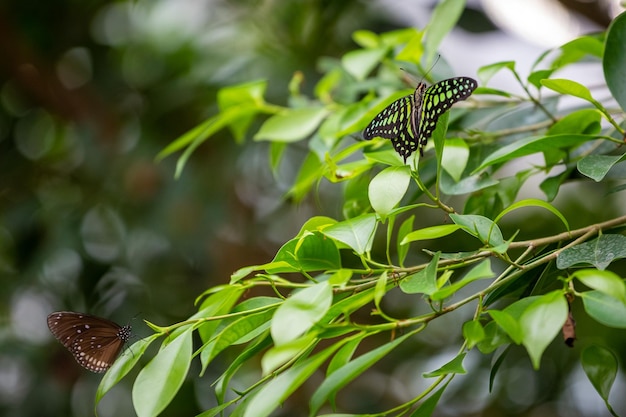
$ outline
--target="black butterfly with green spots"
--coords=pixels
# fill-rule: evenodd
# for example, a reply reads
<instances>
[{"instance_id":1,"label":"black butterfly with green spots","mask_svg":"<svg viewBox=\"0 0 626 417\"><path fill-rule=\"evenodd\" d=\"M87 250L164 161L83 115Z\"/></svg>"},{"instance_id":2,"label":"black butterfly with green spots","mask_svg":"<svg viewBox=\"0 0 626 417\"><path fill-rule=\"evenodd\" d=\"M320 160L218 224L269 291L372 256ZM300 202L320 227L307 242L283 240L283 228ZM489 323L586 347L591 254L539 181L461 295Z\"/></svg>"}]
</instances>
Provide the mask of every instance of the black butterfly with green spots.
<instances>
[{"instance_id":1,"label":"black butterfly with green spots","mask_svg":"<svg viewBox=\"0 0 626 417\"><path fill-rule=\"evenodd\" d=\"M468 98L477 87L476 81L468 77L457 77L444 80L429 87L424 83L420 83L416 88L413 94L403 97L393 102L376 116L363 131L363 139L370 140L376 137L386 138L391 140L395 150L402 156L405 162L412 153L419 148L420 153L423 157L423 151L436 126L439 117L448 110L455 103Z\"/></svg>"}]
</instances>

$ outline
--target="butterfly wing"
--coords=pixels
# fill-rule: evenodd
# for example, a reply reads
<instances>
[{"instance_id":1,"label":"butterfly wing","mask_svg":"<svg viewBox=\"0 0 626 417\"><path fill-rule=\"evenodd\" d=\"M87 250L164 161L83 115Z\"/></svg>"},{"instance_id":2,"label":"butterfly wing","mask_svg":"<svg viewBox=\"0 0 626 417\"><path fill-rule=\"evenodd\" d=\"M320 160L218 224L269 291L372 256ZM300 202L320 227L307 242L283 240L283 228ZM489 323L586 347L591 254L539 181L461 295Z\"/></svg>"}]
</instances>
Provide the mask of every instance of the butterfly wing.
<instances>
[{"instance_id":1,"label":"butterfly wing","mask_svg":"<svg viewBox=\"0 0 626 417\"><path fill-rule=\"evenodd\" d=\"M418 133L420 153L423 154L423 150L436 127L438 119L441 115L451 108L454 103L464 100L471 95L478 85L474 79L467 77L457 77L444 80L429 87L424 91L420 101L422 104L421 111L416 122Z\"/></svg>"},{"instance_id":2,"label":"butterfly wing","mask_svg":"<svg viewBox=\"0 0 626 417\"><path fill-rule=\"evenodd\" d=\"M414 134L410 127L412 126L411 117L414 106L413 95L408 95L393 102L377 115L364 130L363 135L364 139L370 140L376 137L380 137L390 139L396 151L403 157L405 161L410 154L417 149L418 143Z\"/></svg>"},{"instance_id":3,"label":"butterfly wing","mask_svg":"<svg viewBox=\"0 0 626 417\"><path fill-rule=\"evenodd\" d=\"M55 312L48 316L48 326L55 337L69 350L80 365L94 372L104 372L111 366L123 348L124 344L130 337L130 326L121 326L109 320L102 318L81 313L69 312Z\"/></svg>"}]
</instances>

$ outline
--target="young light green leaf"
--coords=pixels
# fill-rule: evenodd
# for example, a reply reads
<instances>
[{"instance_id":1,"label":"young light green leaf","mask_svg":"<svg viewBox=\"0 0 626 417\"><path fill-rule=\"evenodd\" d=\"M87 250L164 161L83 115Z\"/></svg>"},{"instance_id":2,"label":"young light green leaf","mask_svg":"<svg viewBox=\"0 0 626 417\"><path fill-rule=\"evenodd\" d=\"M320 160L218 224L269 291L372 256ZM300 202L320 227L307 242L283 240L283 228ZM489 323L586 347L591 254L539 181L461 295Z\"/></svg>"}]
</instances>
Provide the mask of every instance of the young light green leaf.
<instances>
[{"instance_id":1,"label":"young light green leaf","mask_svg":"<svg viewBox=\"0 0 626 417\"><path fill-rule=\"evenodd\" d=\"M254 140L258 141L265 140L281 142L295 142L303 139L311 135L328 114L328 111L322 107L320 108L308 108L290 109L269 118L261 127L254 137Z\"/></svg>"},{"instance_id":2,"label":"young light green leaf","mask_svg":"<svg viewBox=\"0 0 626 417\"><path fill-rule=\"evenodd\" d=\"M311 347L317 337L312 334L307 334L301 337L271 348L264 354L261 360L261 364L263 375L267 375L298 355L305 351L305 349Z\"/></svg>"},{"instance_id":3,"label":"young light green leaf","mask_svg":"<svg viewBox=\"0 0 626 417\"><path fill-rule=\"evenodd\" d=\"M501 164L510 160L533 154L540 152L547 152L555 149L575 147L588 141L597 139L596 135L576 134L556 134L558 135L533 136L520 139L513 142L511 144L500 147L491 154L487 156L479 166L472 171L472 175L478 173L492 165Z\"/></svg>"},{"instance_id":4,"label":"young light green leaf","mask_svg":"<svg viewBox=\"0 0 626 417\"><path fill-rule=\"evenodd\" d=\"M326 373L327 376L333 373L348 363L352 358L357 348L361 342L367 335L366 333L361 333L359 336L346 342L344 346L334 355L327 368Z\"/></svg>"},{"instance_id":5,"label":"young light green leaf","mask_svg":"<svg viewBox=\"0 0 626 417\"><path fill-rule=\"evenodd\" d=\"M375 289L375 296L374 298L375 306L380 309L380 302L384 296L388 292L386 291L387 283L387 271L383 271L383 272L379 277L376 284Z\"/></svg>"},{"instance_id":6,"label":"young light green leaf","mask_svg":"<svg viewBox=\"0 0 626 417\"><path fill-rule=\"evenodd\" d=\"M182 385L191 363L192 347L192 338L193 326L188 328L168 344L163 347L158 353L139 373L132 388L132 398L136 413L140 417L150 417L159 415L172 400Z\"/></svg>"},{"instance_id":7,"label":"young light green leaf","mask_svg":"<svg viewBox=\"0 0 626 417\"><path fill-rule=\"evenodd\" d=\"M433 394L426 399L409 417L430 417L435 409L443 393L449 384L449 379L442 387Z\"/></svg>"},{"instance_id":8,"label":"young light green leaf","mask_svg":"<svg viewBox=\"0 0 626 417\"><path fill-rule=\"evenodd\" d=\"M515 318L505 311L493 310L489 310L488 312L500 328L504 330L514 343L521 344L523 336L519 322Z\"/></svg>"},{"instance_id":9,"label":"young light green leaf","mask_svg":"<svg viewBox=\"0 0 626 417\"><path fill-rule=\"evenodd\" d=\"M341 260L337 246L318 231L313 233L310 232L302 236L292 239L281 247L270 265L265 265L267 272L271 274L286 272L295 272L337 269L341 268ZM285 262L288 266L284 267L278 262Z\"/></svg>"},{"instance_id":10,"label":"young light green leaf","mask_svg":"<svg viewBox=\"0 0 626 417\"><path fill-rule=\"evenodd\" d=\"M621 301L616 298L610 296L599 291L589 291L581 293L581 295L585 311L593 318L597 321L607 326L615 328L626 328L626 305Z\"/></svg>"},{"instance_id":11,"label":"young light green leaf","mask_svg":"<svg viewBox=\"0 0 626 417\"><path fill-rule=\"evenodd\" d=\"M451 374L464 374L467 372L463 367L463 361L466 355L465 352L458 355L450 361L442 366L436 370L422 374L426 378L439 377L439 376Z\"/></svg>"},{"instance_id":12,"label":"young light green leaf","mask_svg":"<svg viewBox=\"0 0 626 417\"><path fill-rule=\"evenodd\" d=\"M372 213L366 214L329 226L322 231L325 235L344 243L354 250L357 254L362 255L370 251L373 241L374 234L376 227L376 215Z\"/></svg>"},{"instance_id":13,"label":"young light green leaf","mask_svg":"<svg viewBox=\"0 0 626 417\"><path fill-rule=\"evenodd\" d=\"M465 0L443 0L436 5L425 32L426 32L425 48L426 54L426 67L430 66L433 62L441 43L445 37L456 25L465 7Z\"/></svg>"},{"instance_id":14,"label":"young light green leaf","mask_svg":"<svg viewBox=\"0 0 626 417\"><path fill-rule=\"evenodd\" d=\"M495 247L505 243L501 232L498 226L492 221L484 216L474 215L465 215L451 214L450 217L456 225L462 226L468 233L480 239L483 243Z\"/></svg>"},{"instance_id":15,"label":"young light green leaf","mask_svg":"<svg viewBox=\"0 0 626 417\"><path fill-rule=\"evenodd\" d=\"M341 343L337 343L301 362L279 375L265 384L249 401L240 403L240 406L235 409L233 415L239 415L243 414L243 417L267 417L278 407L311 376L341 345Z\"/></svg>"},{"instance_id":16,"label":"young light green leaf","mask_svg":"<svg viewBox=\"0 0 626 417\"><path fill-rule=\"evenodd\" d=\"M271 329L271 334L276 346L279 346L296 339L305 333L326 314L332 303L332 289L328 282L322 282L297 292L285 300L285 301L275 312L272 320Z\"/></svg>"},{"instance_id":17,"label":"young light green leaf","mask_svg":"<svg viewBox=\"0 0 626 417\"><path fill-rule=\"evenodd\" d=\"M455 182L459 182L466 167L469 159L470 152L469 147L465 141L459 138L448 138L444 144L444 149L442 157L442 167L450 176Z\"/></svg>"},{"instance_id":18,"label":"young light green leaf","mask_svg":"<svg viewBox=\"0 0 626 417\"><path fill-rule=\"evenodd\" d=\"M491 263L490 259L486 259L473 268L460 280L450 285L444 287L435 292L431 295L431 299L437 301L442 300L454 294L461 288L476 280L491 278L495 275L494 274L491 268Z\"/></svg>"},{"instance_id":19,"label":"young light green leaf","mask_svg":"<svg viewBox=\"0 0 626 417\"><path fill-rule=\"evenodd\" d=\"M353 50L347 53L341 58L342 65L346 71L358 80L364 80L382 60L387 53L387 47L378 47L380 48L362 49Z\"/></svg>"},{"instance_id":20,"label":"young light green leaf","mask_svg":"<svg viewBox=\"0 0 626 417\"><path fill-rule=\"evenodd\" d=\"M619 300L626 304L626 286L622 278L610 271L604 271L592 269L583 269L574 272L573 277L577 279L587 286Z\"/></svg>"},{"instance_id":21,"label":"young light green leaf","mask_svg":"<svg viewBox=\"0 0 626 417\"><path fill-rule=\"evenodd\" d=\"M520 319L520 324L522 332L522 342L529 354L534 368L539 369L541 357L545 349L560 331L567 318L568 312L568 306L562 291L557 290L544 295L535 300L528 308L526 308Z\"/></svg>"},{"instance_id":22,"label":"young light green leaf","mask_svg":"<svg viewBox=\"0 0 626 417\"><path fill-rule=\"evenodd\" d=\"M429 295L433 293L438 289L437 284L437 268L440 256L440 252L436 252L426 268L416 273L406 276L400 283L400 289L407 294L422 293Z\"/></svg>"},{"instance_id":23,"label":"young light green leaf","mask_svg":"<svg viewBox=\"0 0 626 417\"><path fill-rule=\"evenodd\" d=\"M376 212L382 216L387 216L402 199L407 191L411 178L408 166L400 167L389 167L380 172L370 181L368 194L371 206Z\"/></svg>"},{"instance_id":24,"label":"young light green leaf","mask_svg":"<svg viewBox=\"0 0 626 417\"><path fill-rule=\"evenodd\" d=\"M552 205L544 201L537 199L525 199L512 204L502 211L494 220L496 224L502 217L508 213L520 208L525 207L531 207L531 206L544 208L552 213L560 219L565 226L568 231L569 229L569 225L564 215Z\"/></svg>"},{"instance_id":25,"label":"young light green leaf","mask_svg":"<svg viewBox=\"0 0 626 417\"><path fill-rule=\"evenodd\" d=\"M410 246L409 244L402 244L406 236L413 230L413 226L415 215L412 215L405 219L398 230L397 239L397 249L398 261L399 265L403 266Z\"/></svg>"},{"instance_id":26,"label":"young light green leaf","mask_svg":"<svg viewBox=\"0 0 626 417\"><path fill-rule=\"evenodd\" d=\"M414 331L395 340L385 344L360 356L338 369L326 378L319 386L312 396L310 402L310 409L312 415L316 414L326 401L333 396L343 387L385 356L409 337L413 335Z\"/></svg>"},{"instance_id":27,"label":"young light green leaf","mask_svg":"<svg viewBox=\"0 0 626 417\"><path fill-rule=\"evenodd\" d=\"M405 245L409 243L414 241L435 239L449 235L462 228L462 226L458 225L439 225L428 227L414 231L406 235L400 243L401 245Z\"/></svg>"},{"instance_id":28,"label":"young light green leaf","mask_svg":"<svg viewBox=\"0 0 626 417\"><path fill-rule=\"evenodd\" d=\"M106 373L100 382L96 393L95 406L97 405L104 395L126 375L136 364L143 355L150 344L157 338L161 336L160 334L154 334L136 342L131 346L125 350Z\"/></svg>"},{"instance_id":29,"label":"young light green leaf","mask_svg":"<svg viewBox=\"0 0 626 417\"><path fill-rule=\"evenodd\" d=\"M477 74L482 84L487 84L488 82L495 74L503 69L508 69L512 72L515 72L515 61L504 61L487 65L479 68Z\"/></svg>"},{"instance_id":30,"label":"young light green leaf","mask_svg":"<svg viewBox=\"0 0 626 417\"><path fill-rule=\"evenodd\" d=\"M585 100L595 104L595 101L591 95L590 91L586 87L579 83L571 80L563 79L545 79L541 81L541 84L550 89L559 93L571 95Z\"/></svg>"},{"instance_id":31,"label":"young light green leaf","mask_svg":"<svg viewBox=\"0 0 626 417\"><path fill-rule=\"evenodd\" d=\"M472 320L464 323L462 330L464 339L467 341L467 348L471 349L485 338L485 332L481 324L478 320Z\"/></svg>"}]
</instances>

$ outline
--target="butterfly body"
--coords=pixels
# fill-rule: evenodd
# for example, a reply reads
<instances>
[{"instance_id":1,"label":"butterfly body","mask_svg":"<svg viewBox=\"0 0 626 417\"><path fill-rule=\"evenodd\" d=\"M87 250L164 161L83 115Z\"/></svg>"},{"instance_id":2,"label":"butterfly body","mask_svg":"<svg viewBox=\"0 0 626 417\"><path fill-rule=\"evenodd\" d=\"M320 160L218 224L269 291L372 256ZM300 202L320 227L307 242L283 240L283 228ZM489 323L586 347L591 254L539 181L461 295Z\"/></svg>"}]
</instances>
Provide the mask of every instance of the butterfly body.
<instances>
[{"instance_id":1,"label":"butterfly body","mask_svg":"<svg viewBox=\"0 0 626 417\"><path fill-rule=\"evenodd\" d=\"M63 311L50 314L47 319L48 326L53 335L69 350L80 365L91 371L99 373L104 372L111 366L124 347L125 342L131 337L131 326L121 326L107 319L81 313Z\"/></svg>"},{"instance_id":2,"label":"butterfly body","mask_svg":"<svg viewBox=\"0 0 626 417\"><path fill-rule=\"evenodd\" d=\"M364 130L363 136L367 141L379 136L391 140L395 150L402 156L405 162L412 153L419 148L420 154L423 155L423 151L436 126L439 117L448 110L454 103L466 99L477 87L476 81L468 77L458 77L444 80L429 87L424 83L419 83L413 94L401 98L393 102L377 115Z\"/></svg>"}]
</instances>

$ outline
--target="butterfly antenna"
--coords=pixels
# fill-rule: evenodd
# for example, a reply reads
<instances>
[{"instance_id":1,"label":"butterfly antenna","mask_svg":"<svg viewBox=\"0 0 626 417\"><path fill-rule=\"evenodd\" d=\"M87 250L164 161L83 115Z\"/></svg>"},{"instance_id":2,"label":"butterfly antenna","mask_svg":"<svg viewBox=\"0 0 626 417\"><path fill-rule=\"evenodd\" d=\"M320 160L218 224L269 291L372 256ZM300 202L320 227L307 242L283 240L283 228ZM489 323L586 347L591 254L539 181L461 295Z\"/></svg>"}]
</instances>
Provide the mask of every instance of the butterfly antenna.
<instances>
[{"instance_id":1,"label":"butterfly antenna","mask_svg":"<svg viewBox=\"0 0 626 417\"><path fill-rule=\"evenodd\" d=\"M440 54L437 54L437 57L434 62L424 74L421 79L420 82L423 82L424 80L430 73L436 65L441 57Z\"/></svg>"}]
</instances>

